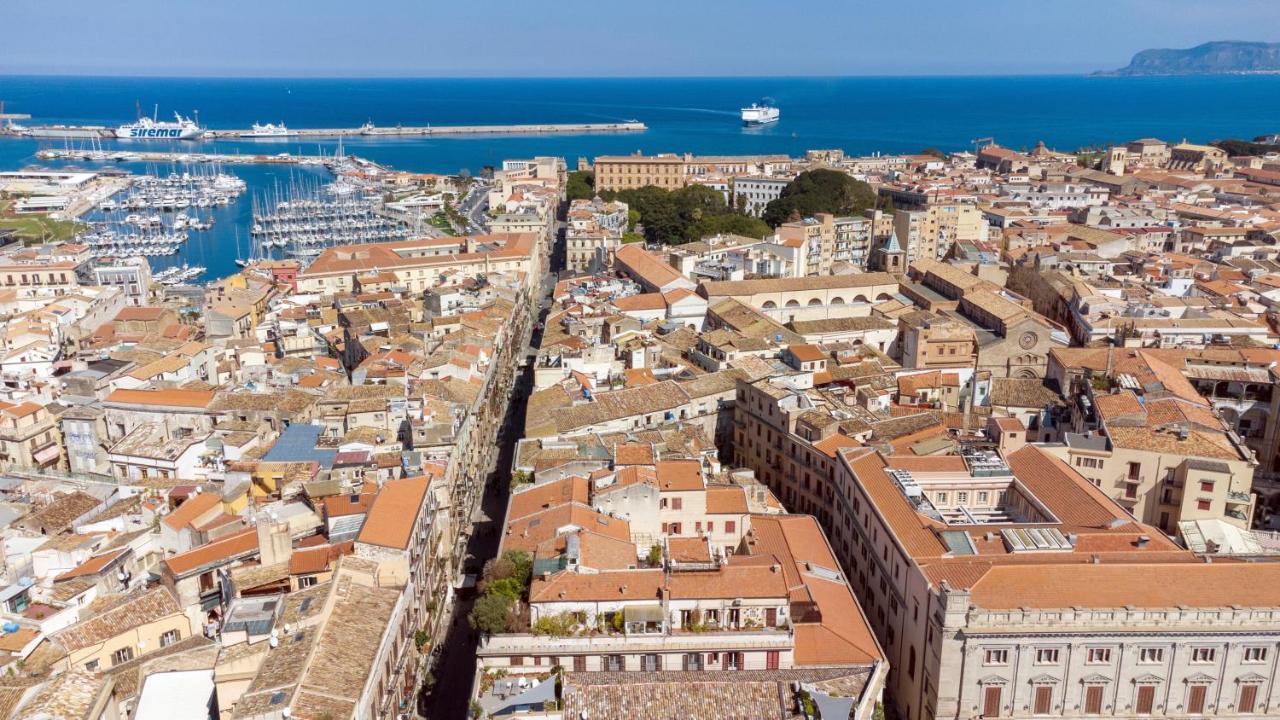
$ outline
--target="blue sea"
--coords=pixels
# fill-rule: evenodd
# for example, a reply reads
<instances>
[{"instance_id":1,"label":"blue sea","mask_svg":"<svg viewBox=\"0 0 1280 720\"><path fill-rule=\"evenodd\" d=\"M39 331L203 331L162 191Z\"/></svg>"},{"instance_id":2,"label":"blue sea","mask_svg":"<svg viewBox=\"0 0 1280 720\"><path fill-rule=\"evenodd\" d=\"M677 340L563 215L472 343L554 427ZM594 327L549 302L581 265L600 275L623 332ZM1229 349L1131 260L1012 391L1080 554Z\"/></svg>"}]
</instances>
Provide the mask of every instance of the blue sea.
<instances>
[{"instance_id":1,"label":"blue sea","mask_svg":"<svg viewBox=\"0 0 1280 720\"><path fill-rule=\"evenodd\" d=\"M648 125L647 132L620 134L344 139L345 151L405 170L432 172L478 171L508 158L559 154L573 165L578 157L636 152L687 152L705 154L784 153L798 155L811 148L841 148L851 154L915 152L930 146L949 151L971 148L974 138L991 137L1006 147L1029 147L1041 140L1062 151L1149 136L1197 142L1280 132L1280 76L1129 78L1072 76L970 77L524 79L265 79L44 77L0 76L0 96L9 111L32 114L31 124L119 124L133 119L137 104L148 114L157 103L162 117L198 112L202 124L212 128L246 128L254 122L283 122L292 127L356 127L369 120L380 126L607 122L636 119ZM250 192L221 214L212 232L193 235L186 253L174 259L152 259L155 266L187 261L209 266L211 278L234 272L236 229L245 243L251 195L290 181L290 168L237 166L232 170L250 183ZM337 142L286 140L173 142L176 149L235 153L334 153ZM0 170L35 164L35 152L42 146L63 147L65 142L0 139ZM737 108L767 96L782 110L781 122L762 128L742 128ZM166 143L146 143L157 150Z\"/></svg>"}]
</instances>

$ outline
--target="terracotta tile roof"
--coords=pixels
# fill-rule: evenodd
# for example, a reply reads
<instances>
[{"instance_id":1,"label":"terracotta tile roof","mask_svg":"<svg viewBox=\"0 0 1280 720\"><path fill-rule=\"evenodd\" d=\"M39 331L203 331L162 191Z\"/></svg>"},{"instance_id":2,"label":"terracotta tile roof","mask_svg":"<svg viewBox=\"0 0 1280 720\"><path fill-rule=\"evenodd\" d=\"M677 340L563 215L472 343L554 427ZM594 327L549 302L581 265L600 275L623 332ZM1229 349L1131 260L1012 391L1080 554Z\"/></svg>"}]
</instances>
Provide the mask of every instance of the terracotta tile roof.
<instances>
[{"instance_id":1,"label":"terracotta tile roof","mask_svg":"<svg viewBox=\"0 0 1280 720\"><path fill-rule=\"evenodd\" d=\"M1128 606L1143 608L1210 607L1224 608L1232 606L1280 608L1280 565L1264 563L1179 563L1175 564L1101 564L1024 566L1008 565L992 567L971 589L971 602L978 607L993 609L1089 607L1094 608L1120 608Z\"/></svg>"},{"instance_id":2,"label":"terracotta tile roof","mask_svg":"<svg viewBox=\"0 0 1280 720\"><path fill-rule=\"evenodd\" d=\"M799 622L795 624L796 639L795 660L797 665L826 666L846 664L865 664L884 658L865 617L840 571L840 566L825 536L812 516L788 515L752 516L752 539L751 552L771 556L779 563L793 597L799 594L816 604L821 618L818 622ZM835 572L839 579L832 579L828 571Z\"/></svg>"},{"instance_id":3,"label":"terracotta tile roof","mask_svg":"<svg viewBox=\"0 0 1280 720\"><path fill-rule=\"evenodd\" d=\"M612 303L620 312L630 312L660 310L664 310L666 306L663 296L656 292L651 292L614 299Z\"/></svg>"},{"instance_id":4,"label":"terracotta tile roof","mask_svg":"<svg viewBox=\"0 0 1280 720\"><path fill-rule=\"evenodd\" d=\"M55 583L86 576L100 573L112 563L130 551L127 547L92 557L74 568L54 578Z\"/></svg>"},{"instance_id":5,"label":"terracotta tile roof","mask_svg":"<svg viewBox=\"0 0 1280 720\"><path fill-rule=\"evenodd\" d=\"M669 559L676 562L710 562L712 558L707 540L703 538L677 537L668 537L666 540Z\"/></svg>"},{"instance_id":6,"label":"terracotta tile roof","mask_svg":"<svg viewBox=\"0 0 1280 720\"><path fill-rule=\"evenodd\" d=\"M352 554L354 550L354 540L335 544L303 549L297 549L291 554L288 566L288 572L292 575L302 575L319 573L331 568L341 556Z\"/></svg>"},{"instance_id":7,"label":"terracotta tile roof","mask_svg":"<svg viewBox=\"0 0 1280 720\"><path fill-rule=\"evenodd\" d=\"M169 591L162 586L149 591L121 596L115 599L115 604L99 614L55 633L52 637L70 653L105 641L126 632L171 615L180 613L181 609Z\"/></svg>"},{"instance_id":8,"label":"terracotta tile roof","mask_svg":"<svg viewBox=\"0 0 1280 720\"><path fill-rule=\"evenodd\" d=\"M1131 520L1130 516L1104 492L1085 479L1060 460L1035 446L1027 445L1006 457L1008 465L1018 479L1068 527L1104 528L1114 520Z\"/></svg>"},{"instance_id":9,"label":"terracotta tile roof","mask_svg":"<svg viewBox=\"0 0 1280 720\"><path fill-rule=\"evenodd\" d=\"M730 564L721 566L717 571L674 572L668 577L667 586L672 600L687 599L784 598L789 596L788 585L780 568L776 570L771 565L736 563L731 560Z\"/></svg>"},{"instance_id":10,"label":"terracotta tile roof","mask_svg":"<svg viewBox=\"0 0 1280 720\"><path fill-rule=\"evenodd\" d=\"M1126 418L1133 419L1144 424L1146 420L1146 412L1136 395L1130 390L1124 390L1117 393L1104 394L1100 393L1094 395L1094 403L1102 419L1109 423L1117 419Z\"/></svg>"},{"instance_id":11,"label":"terracotta tile roof","mask_svg":"<svg viewBox=\"0 0 1280 720\"><path fill-rule=\"evenodd\" d=\"M619 540L631 541L630 526L628 521L599 513L587 506L575 502L562 504L508 522L502 543L502 550L518 549L532 552L543 542L558 535L559 530L568 526L574 526L584 530L609 536Z\"/></svg>"},{"instance_id":12,"label":"terracotta tile roof","mask_svg":"<svg viewBox=\"0 0 1280 720\"><path fill-rule=\"evenodd\" d=\"M163 518L162 522L171 529L179 530L192 524L199 518L220 505L221 501L217 494L209 492L204 492L200 494L189 498Z\"/></svg>"},{"instance_id":13,"label":"terracotta tile roof","mask_svg":"<svg viewBox=\"0 0 1280 720\"><path fill-rule=\"evenodd\" d=\"M653 465L658 459L656 450L651 443L618 443L613 447L614 466L627 465Z\"/></svg>"},{"instance_id":14,"label":"terracotta tile roof","mask_svg":"<svg viewBox=\"0 0 1280 720\"><path fill-rule=\"evenodd\" d=\"M737 485L722 486L708 486L706 490L706 510L708 514L746 514L748 510L745 488Z\"/></svg>"},{"instance_id":15,"label":"terracotta tile roof","mask_svg":"<svg viewBox=\"0 0 1280 720\"><path fill-rule=\"evenodd\" d=\"M655 463L658 486L661 491L687 491L698 490L704 487L701 471L701 462L696 460L668 460Z\"/></svg>"},{"instance_id":16,"label":"terracotta tile roof","mask_svg":"<svg viewBox=\"0 0 1280 720\"><path fill-rule=\"evenodd\" d=\"M1108 427L1106 433L1116 447L1144 450L1190 457L1197 457L1224 460L1242 460L1241 454L1230 445L1221 434L1191 429L1185 439L1181 439L1176 431L1158 431L1149 427Z\"/></svg>"},{"instance_id":17,"label":"terracotta tile roof","mask_svg":"<svg viewBox=\"0 0 1280 720\"><path fill-rule=\"evenodd\" d=\"M139 390L117 389L107 396L106 402L112 403L151 406L201 408L208 408L216 393L208 390L184 390L180 389L162 390Z\"/></svg>"},{"instance_id":18,"label":"terracotta tile roof","mask_svg":"<svg viewBox=\"0 0 1280 720\"><path fill-rule=\"evenodd\" d=\"M420 477L389 481L384 484L368 513L358 538L358 542L406 550L412 537L412 532L428 490L429 477Z\"/></svg>"},{"instance_id":19,"label":"terracotta tile roof","mask_svg":"<svg viewBox=\"0 0 1280 720\"><path fill-rule=\"evenodd\" d=\"M827 359L827 355L817 346L810 344L794 344L787 347L791 354L800 362L812 362Z\"/></svg>"},{"instance_id":20,"label":"terracotta tile roof","mask_svg":"<svg viewBox=\"0 0 1280 720\"><path fill-rule=\"evenodd\" d=\"M933 531L940 525L929 520L915 511L893 481L885 472L886 463L878 453L868 450L844 450L841 455L895 534L907 553L915 557L929 557L941 555L948 550ZM895 458L895 467L899 464Z\"/></svg>"},{"instance_id":21,"label":"terracotta tile roof","mask_svg":"<svg viewBox=\"0 0 1280 720\"><path fill-rule=\"evenodd\" d=\"M547 579L536 577L532 580L530 588L530 602L610 600L658 601L665 574L662 569L638 569L609 571L591 574L560 572Z\"/></svg>"},{"instance_id":22,"label":"terracotta tile roof","mask_svg":"<svg viewBox=\"0 0 1280 720\"><path fill-rule=\"evenodd\" d=\"M563 479L521 488L511 495L508 506L507 519L513 521L564 503L577 503L585 505L589 502L589 484L586 479L578 476L572 476Z\"/></svg>"},{"instance_id":23,"label":"terracotta tile roof","mask_svg":"<svg viewBox=\"0 0 1280 720\"><path fill-rule=\"evenodd\" d=\"M258 549L258 540L255 528L250 528L169 558L164 561L171 572L180 577L196 569L211 565L220 565L240 557L244 557L254 554Z\"/></svg>"},{"instance_id":24,"label":"terracotta tile roof","mask_svg":"<svg viewBox=\"0 0 1280 720\"><path fill-rule=\"evenodd\" d=\"M23 527L44 529L51 536L69 528L73 522L96 508L101 504L98 499L80 490L57 495L53 500L19 521Z\"/></svg>"}]
</instances>

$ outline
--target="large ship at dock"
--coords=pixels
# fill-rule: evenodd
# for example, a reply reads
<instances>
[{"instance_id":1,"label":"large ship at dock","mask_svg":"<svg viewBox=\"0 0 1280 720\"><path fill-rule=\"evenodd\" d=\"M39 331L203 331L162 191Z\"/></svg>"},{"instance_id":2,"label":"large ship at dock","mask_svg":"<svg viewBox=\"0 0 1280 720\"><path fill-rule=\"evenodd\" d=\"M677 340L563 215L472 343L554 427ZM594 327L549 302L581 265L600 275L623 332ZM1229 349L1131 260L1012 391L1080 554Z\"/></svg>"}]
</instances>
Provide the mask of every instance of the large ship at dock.
<instances>
[{"instance_id":1,"label":"large ship at dock","mask_svg":"<svg viewBox=\"0 0 1280 720\"><path fill-rule=\"evenodd\" d=\"M116 137L122 139L197 139L204 135L204 130L194 121L175 112L175 122L161 121L154 118L141 117L135 122L122 125L116 129Z\"/></svg>"},{"instance_id":2,"label":"large ship at dock","mask_svg":"<svg viewBox=\"0 0 1280 720\"><path fill-rule=\"evenodd\" d=\"M298 132L289 130L284 123L276 124L270 123L262 124L254 123L249 131L240 134L242 138L283 138L296 136Z\"/></svg>"},{"instance_id":3,"label":"large ship at dock","mask_svg":"<svg viewBox=\"0 0 1280 720\"><path fill-rule=\"evenodd\" d=\"M46 126L16 127L12 132L17 135L40 139L100 139L114 137L114 133L109 128L102 126L83 126L51 125Z\"/></svg>"}]
</instances>

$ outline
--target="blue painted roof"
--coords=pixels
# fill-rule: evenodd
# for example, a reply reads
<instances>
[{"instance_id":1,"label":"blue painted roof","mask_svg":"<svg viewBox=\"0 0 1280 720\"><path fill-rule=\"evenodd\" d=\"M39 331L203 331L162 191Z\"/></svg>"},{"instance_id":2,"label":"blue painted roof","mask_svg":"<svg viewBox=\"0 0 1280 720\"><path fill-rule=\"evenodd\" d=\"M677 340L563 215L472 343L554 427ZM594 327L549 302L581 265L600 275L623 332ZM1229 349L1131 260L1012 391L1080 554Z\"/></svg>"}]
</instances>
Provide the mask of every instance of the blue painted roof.
<instances>
[{"instance_id":1,"label":"blue painted roof","mask_svg":"<svg viewBox=\"0 0 1280 720\"><path fill-rule=\"evenodd\" d=\"M336 451L329 449L318 449L315 444L323 431L323 426L304 424L292 424L280 435L275 444L261 460L268 462L316 462L322 467L328 469L332 467Z\"/></svg>"}]
</instances>

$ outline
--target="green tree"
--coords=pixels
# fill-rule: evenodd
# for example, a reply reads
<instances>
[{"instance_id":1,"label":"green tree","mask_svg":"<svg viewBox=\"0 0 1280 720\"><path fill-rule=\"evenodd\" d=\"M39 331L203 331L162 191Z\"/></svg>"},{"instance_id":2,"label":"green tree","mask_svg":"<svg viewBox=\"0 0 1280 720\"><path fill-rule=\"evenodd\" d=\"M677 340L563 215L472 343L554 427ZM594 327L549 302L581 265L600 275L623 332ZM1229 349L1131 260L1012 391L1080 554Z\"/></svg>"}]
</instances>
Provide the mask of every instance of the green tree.
<instances>
[{"instance_id":1,"label":"green tree","mask_svg":"<svg viewBox=\"0 0 1280 720\"><path fill-rule=\"evenodd\" d=\"M507 576L516 580L523 586L527 586L531 578L532 566L532 556L528 553L522 550L510 550L502 554L501 559L511 564L512 570L512 574Z\"/></svg>"},{"instance_id":2,"label":"green tree","mask_svg":"<svg viewBox=\"0 0 1280 720\"><path fill-rule=\"evenodd\" d=\"M566 187L566 196L568 200L587 199L593 198L595 194L594 185L594 174L588 171L574 171L568 173Z\"/></svg>"},{"instance_id":3,"label":"green tree","mask_svg":"<svg viewBox=\"0 0 1280 720\"><path fill-rule=\"evenodd\" d=\"M946 153L935 147L926 147L918 153L922 155L927 155L942 159L946 159Z\"/></svg>"},{"instance_id":4,"label":"green tree","mask_svg":"<svg viewBox=\"0 0 1280 720\"><path fill-rule=\"evenodd\" d=\"M477 599L468 618L471 628L490 634L502 633L507 630L509 619L515 602L508 596L497 594L485 594Z\"/></svg>"},{"instance_id":5,"label":"green tree","mask_svg":"<svg viewBox=\"0 0 1280 720\"><path fill-rule=\"evenodd\" d=\"M723 214L703 217L689 226L686 235L688 240L693 241L717 234L734 234L754 238L760 238L772 234L772 230L767 223L757 218L736 214Z\"/></svg>"},{"instance_id":6,"label":"green tree","mask_svg":"<svg viewBox=\"0 0 1280 720\"><path fill-rule=\"evenodd\" d=\"M830 213L838 215L855 215L875 206L877 193L867 183L857 180L845 173L828 169L818 169L803 172L784 188L779 198L770 202L766 208L763 219L771 226L776 227L782 223L812 216L818 213Z\"/></svg>"}]
</instances>

